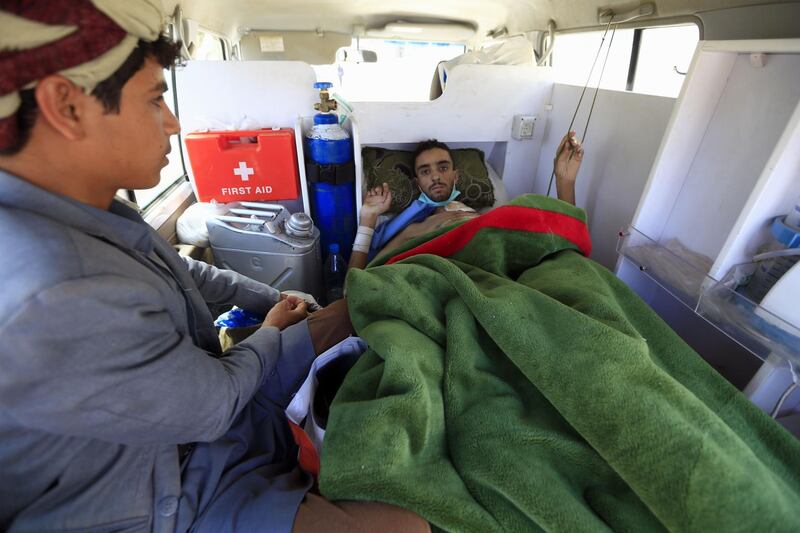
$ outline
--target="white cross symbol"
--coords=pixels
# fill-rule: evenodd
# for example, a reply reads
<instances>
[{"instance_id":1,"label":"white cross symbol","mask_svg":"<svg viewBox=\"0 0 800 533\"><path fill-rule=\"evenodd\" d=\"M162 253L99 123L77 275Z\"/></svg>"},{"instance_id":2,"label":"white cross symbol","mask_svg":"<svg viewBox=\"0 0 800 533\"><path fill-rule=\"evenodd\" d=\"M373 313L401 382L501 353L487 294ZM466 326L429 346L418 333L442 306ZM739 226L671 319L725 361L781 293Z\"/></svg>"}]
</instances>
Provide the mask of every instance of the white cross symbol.
<instances>
[{"instance_id":1,"label":"white cross symbol","mask_svg":"<svg viewBox=\"0 0 800 533\"><path fill-rule=\"evenodd\" d=\"M239 161L239 167L234 169L233 173L240 176L243 182L249 181L249 176L254 174L254 169L247 166L246 162Z\"/></svg>"}]
</instances>

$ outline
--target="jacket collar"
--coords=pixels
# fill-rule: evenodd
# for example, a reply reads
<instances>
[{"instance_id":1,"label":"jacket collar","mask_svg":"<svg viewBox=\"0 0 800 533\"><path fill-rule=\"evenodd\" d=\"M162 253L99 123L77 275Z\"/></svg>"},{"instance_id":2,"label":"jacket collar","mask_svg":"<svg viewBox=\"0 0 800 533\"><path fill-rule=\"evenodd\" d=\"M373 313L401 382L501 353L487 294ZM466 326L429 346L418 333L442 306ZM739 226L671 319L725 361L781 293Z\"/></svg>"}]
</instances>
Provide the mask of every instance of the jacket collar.
<instances>
[{"instance_id":1,"label":"jacket collar","mask_svg":"<svg viewBox=\"0 0 800 533\"><path fill-rule=\"evenodd\" d=\"M148 254L153 248L150 228L136 211L114 199L108 210L99 209L70 198L47 191L0 169L0 205L10 208L28 211L83 232L103 239L125 248L132 248Z\"/></svg>"}]
</instances>

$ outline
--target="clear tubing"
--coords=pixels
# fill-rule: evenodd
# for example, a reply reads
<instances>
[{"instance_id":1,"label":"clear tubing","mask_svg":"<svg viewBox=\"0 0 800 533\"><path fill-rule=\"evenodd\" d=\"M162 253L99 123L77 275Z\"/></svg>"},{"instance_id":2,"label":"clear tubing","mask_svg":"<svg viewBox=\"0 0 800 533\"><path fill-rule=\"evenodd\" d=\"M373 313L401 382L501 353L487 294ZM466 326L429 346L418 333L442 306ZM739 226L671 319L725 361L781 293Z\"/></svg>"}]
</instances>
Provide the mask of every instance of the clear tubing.
<instances>
[{"instance_id":1,"label":"clear tubing","mask_svg":"<svg viewBox=\"0 0 800 533\"><path fill-rule=\"evenodd\" d=\"M763 261L774 258L793 256L800 255L800 248L788 248L762 253L757 255L752 258L752 262L758 262Z\"/></svg>"}]
</instances>

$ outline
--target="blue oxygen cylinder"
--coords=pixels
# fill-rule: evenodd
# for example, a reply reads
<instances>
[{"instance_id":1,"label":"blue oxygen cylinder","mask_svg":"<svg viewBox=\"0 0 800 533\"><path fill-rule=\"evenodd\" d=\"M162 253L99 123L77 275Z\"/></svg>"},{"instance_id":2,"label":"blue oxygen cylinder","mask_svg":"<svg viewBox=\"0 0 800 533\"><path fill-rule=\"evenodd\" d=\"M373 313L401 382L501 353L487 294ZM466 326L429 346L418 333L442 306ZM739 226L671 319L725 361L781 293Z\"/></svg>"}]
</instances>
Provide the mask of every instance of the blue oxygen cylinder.
<instances>
[{"instance_id":1,"label":"blue oxygen cylinder","mask_svg":"<svg viewBox=\"0 0 800 533\"><path fill-rule=\"evenodd\" d=\"M317 113L313 118L314 124L307 136L311 159L321 165L347 163L353 159L353 146L351 136L338 124L338 115L331 113Z\"/></svg>"},{"instance_id":2,"label":"blue oxygen cylinder","mask_svg":"<svg viewBox=\"0 0 800 533\"><path fill-rule=\"evenodd\" d=\"M355 208L355 184L353 179L343 182L335 178L331 180L322 179L309 183L309 188L312 217L320 231L321 249L328 250L331 244L337 244L343 256L348 260L356 231ZM320 89L321 103L314 106L322 111L314 116L312 129L306 134L306 143L311 160L322 167L329 168L353 162L353 144L350 135L340 126L338 115L329 111L336 108L336 102L329 99L327 90L333 85L329 83L315 83L315 88ZM330 172L325 175L337 176L337 172Z\"/></svg>"}]
</instances>

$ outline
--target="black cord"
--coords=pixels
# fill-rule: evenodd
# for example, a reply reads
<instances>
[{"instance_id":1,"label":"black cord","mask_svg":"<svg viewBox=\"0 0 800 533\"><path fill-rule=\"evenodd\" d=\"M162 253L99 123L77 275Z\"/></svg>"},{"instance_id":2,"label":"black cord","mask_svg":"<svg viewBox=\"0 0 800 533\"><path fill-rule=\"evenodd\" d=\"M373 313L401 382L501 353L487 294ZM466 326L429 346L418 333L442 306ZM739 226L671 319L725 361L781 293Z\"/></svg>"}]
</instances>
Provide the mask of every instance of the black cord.
<instances>
[{"instance_id":1,"label":"black cord","mask_svg":"<svg viewBox=\"0 0 800 533\"><path fill-rule=\"evenodd\" d=\"M595 104L599 90L600 85L600 81L602 80L604 72L610 52L616 29L616 25L613 30L602 68L601 67L600 78L594 93L592 102L583 133L581 139L581 145L584 142ZM574 152L574 151L570 154L570 160Z\"/></svg>"},{"instance_id":2,"label":"black cord","mask_svg":"<svg viewBox=\"0 0 800 533\"><path fill-rule=\"evenodd\" d=\"M608 23L602 38L592 65L588 74L587 79L582 91L574 113L567 130L567 136L571 130L575 121L592 76L595 67L610 27L613 21L613 14ZM551 196L550 195L555 174L555 165L552 171L547 192L547 196ZM608 57L608 52L606 55L606 61ZM598 79L598 88L600 83ZM602 71L601 75L600 79L602 79ZM612 41L613 39L613 32L612 34ZM616 25L614 30L616 30Z\"/></svg>"}]
</instances>

